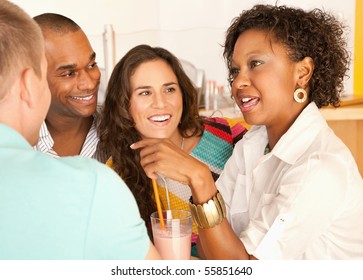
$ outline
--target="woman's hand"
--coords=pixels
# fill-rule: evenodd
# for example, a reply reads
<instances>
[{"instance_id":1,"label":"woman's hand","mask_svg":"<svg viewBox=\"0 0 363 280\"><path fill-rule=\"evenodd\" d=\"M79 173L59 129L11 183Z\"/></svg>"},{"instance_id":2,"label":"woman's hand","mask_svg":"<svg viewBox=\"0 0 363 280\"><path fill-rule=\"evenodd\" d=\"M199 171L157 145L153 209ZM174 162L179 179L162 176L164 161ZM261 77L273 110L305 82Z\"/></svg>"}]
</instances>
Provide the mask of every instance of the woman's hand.
<instances>
[{"instance_id":1,"label":"woman's hand","mask_svg":"<svg viewBox=\"0 0 363 280\"><path fill-rule=\"evenodd\" d=\"M197 173L198 170L205 170L206 165L183 151L168 139L145 139L130 145L133 150L140 149L141 164L149 178L156 179L159 174L188 185L192 185L193 173Z\"/></svg>"},{"instance_id":2,"label":"woman's hand","mask_svg":"<svg viewBox=\"0 0 363 280\"><path fill-rule=\"evenodd\" d=\"M156 179L159 174L187 185L191 187L194 204L200 204L205 203L215 195L217 191L214 181L208 166L183 151L168 139L145 139L131 145L132 150L140 149L141 164L149 178ZM205 229L199 228L200 243L203 253L209 259L247 259L250 257L247 253L242 243L233 231L225 218L221 224L209 229Z\"/></svg>"},{"instance_id":3,"label":"woman's hand","mask_svg":"<svg viewBox=\"0 0 363 280\"><path fill-rule=\"evenodd\" d=\"M208 196L213 196L216 191L214 181L208 166L183 151L168 139L145 139L130 145L133 150L140 149L141 164L149 178L156 179L159 174L167 177L173 180L178 181L191 187L193 195L199 196L194 192L200 193L206 190L206 186L210 185L212 188L212 192L208 193Z\"/></svg>"}]
</instances>

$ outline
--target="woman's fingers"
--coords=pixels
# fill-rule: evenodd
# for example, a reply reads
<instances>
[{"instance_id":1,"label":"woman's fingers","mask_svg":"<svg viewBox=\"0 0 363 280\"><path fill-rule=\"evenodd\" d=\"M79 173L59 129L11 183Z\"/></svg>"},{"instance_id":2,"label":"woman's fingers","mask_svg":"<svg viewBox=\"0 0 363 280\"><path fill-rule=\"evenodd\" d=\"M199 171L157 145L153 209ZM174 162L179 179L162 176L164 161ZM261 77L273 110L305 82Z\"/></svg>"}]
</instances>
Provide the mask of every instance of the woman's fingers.
<instances>
[{"instance_id":1,"label":"woman's fingers","mask_svg":"<svg viewBox=\"0 0 363 280\"><path fill-rule=\"evenodd\" d=\"M187 172L182 171L187 164L189 155L186 154L178 147L169 140L167 139L146 139L135 143L130 147L133 149L140 149L140 155L141 159L140 163L148 177L153 178L158 174L168 177L171 179L181 182L188 185L189 180Z\"/></svg>"}]
</instances>

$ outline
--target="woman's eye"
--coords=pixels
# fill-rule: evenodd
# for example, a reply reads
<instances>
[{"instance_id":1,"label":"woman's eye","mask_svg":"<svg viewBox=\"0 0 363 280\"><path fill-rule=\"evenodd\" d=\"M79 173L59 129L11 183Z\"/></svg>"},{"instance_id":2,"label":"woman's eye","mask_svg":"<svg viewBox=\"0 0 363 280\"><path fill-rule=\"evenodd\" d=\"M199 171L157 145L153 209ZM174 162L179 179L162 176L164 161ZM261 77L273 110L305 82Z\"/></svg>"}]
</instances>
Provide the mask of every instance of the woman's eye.
<instances>
[{"instance_id":1,"label":"woman's eye","mask_svg":"<svg viewBox=\"0 0 363 280\"><path fill-rule=\"evenodd\" d=\"M262 64L262 62L260 61L254 60L250 62L250 68L254 68Z\"/></svg>"},{"instance_id":2,"label":"woman's eye","mask_svg":"<svg viewBox=\"0 0 363 280\"><path fill-rule=\"evenodd\" d=\"M146 96L150 94L150 92L148 91L143 91L139 93L139 95Z\"/></svg>"},{"instance_id":3,"label":"woman's eye","mask_svg":"<svg viewBox=\"0 0 363 280\"><path fill-rule=\"evenodd\" d=\"M166 87L166 92L169 93L171 93L175 91L175 88L171 87L167 88Z\"/></svg>"},{"instance_id":4,"label":"woman's eye","mask_svg":"<svg viewBox=\"0 0 363 280\"><path fill-rule=\"evenodd\" d=\"M230 71L230 75L231 79L233 79L239 74L240 70L239 68L233 67L235 68L231 68Z\"/></svg>"},{"instance_id":5,"label":"woman's eye","mask_svg":"<svg viewBox=\"0 0 363 280\"><path fill-rule=\"evenodd\" d=\"M231 72L232 75L237 74L238 74L240 70L237 68L232 68L230 72Z\"/></svg>"}]
</instances>

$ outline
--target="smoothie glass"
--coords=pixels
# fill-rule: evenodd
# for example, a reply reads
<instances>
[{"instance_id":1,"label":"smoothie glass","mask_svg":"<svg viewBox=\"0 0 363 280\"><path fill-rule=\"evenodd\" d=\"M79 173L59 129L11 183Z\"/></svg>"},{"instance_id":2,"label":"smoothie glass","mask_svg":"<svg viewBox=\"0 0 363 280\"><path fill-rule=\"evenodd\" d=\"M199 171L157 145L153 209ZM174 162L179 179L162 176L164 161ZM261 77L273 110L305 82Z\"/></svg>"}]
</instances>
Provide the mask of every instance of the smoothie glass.
<instances>
[{"instance_id":1,"label":"smoothie glass","mask_svg":"<svg viewBox=\"0 0 363 280\"><path fill-rule=\"evenodd\" d=\"M151 213L151 221L154 243L162 258L162 259L177 260L190 259L191 255L191 244L192 222L192 217L190 211L182 210L166 210L162 211L164 224L164 229L157 212Z\"/></svg>"}]
</instances>

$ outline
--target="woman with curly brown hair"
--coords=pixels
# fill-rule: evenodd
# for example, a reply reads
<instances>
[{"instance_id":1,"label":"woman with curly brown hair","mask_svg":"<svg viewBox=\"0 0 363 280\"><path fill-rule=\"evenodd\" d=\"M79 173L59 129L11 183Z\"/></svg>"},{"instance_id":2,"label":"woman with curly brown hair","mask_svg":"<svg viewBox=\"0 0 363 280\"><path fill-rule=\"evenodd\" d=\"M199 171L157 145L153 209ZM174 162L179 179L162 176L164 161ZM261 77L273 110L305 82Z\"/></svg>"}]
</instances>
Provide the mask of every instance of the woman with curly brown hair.
<instances>
[{"instance_id":1,"label":"woman with curly brown hair","mask_svg":"<svg viewBox=\"0 0 363 280\"><path fill-rule=\"evenodd\" d=\"M154 139L144 140L134 144L132 149L141 149L141 164L150 178L154 178L156 173L161 173L175 180L186 182L193 190L190 205L193 215L199 227L199 238L202 250L207 258L250 259L363 259L363 183L356 164L349 150L329 127L319 111L320 107L328 105L338 106L343 87L343 81L350 61L344 36L344 26L332 15L317 9L309 11L283 6L257 5L241 13L232 23L227 31L224 54L228 67L233 96L245 119L252 127L235 147L232 156L226 164L223 172L215 184L203 164L180 154L167 157L168 143Z\"/></svg>"},{"instance_id":2,"label":"woman with curly brown hair","mask_svg":"<svg viewBox=\"0 0 363 280\"><path fill-rule=\"evenodd\" d=\"M241 124L224 118L202 118L199 114L197 100L197 92L192 83L183 70L177 58L171 53L163 48L140 45L129 50L115 67L109 81L99 129L99 135L100 139L98 149L103 155L103 161L110 159L106 162L122 177L133 193L138 203L141 215L150 229L150 214L156 210L151 183L140 163L139 151L135 151L130 148L131 144L142 139L151 138L169 139L172 148L186 155L190 155L203 162L209 167L211 176L216 180L221 172L227 159L231 156L235 142L241 139L246 130ZM189 210L188 202L191 195L190 188L184 184L172 180L161 173L157 179L162 204L164 209L176 209ZM197 238L197 226L193 228L192 242L195 243Z\"/></svg>"}]
</instances>

